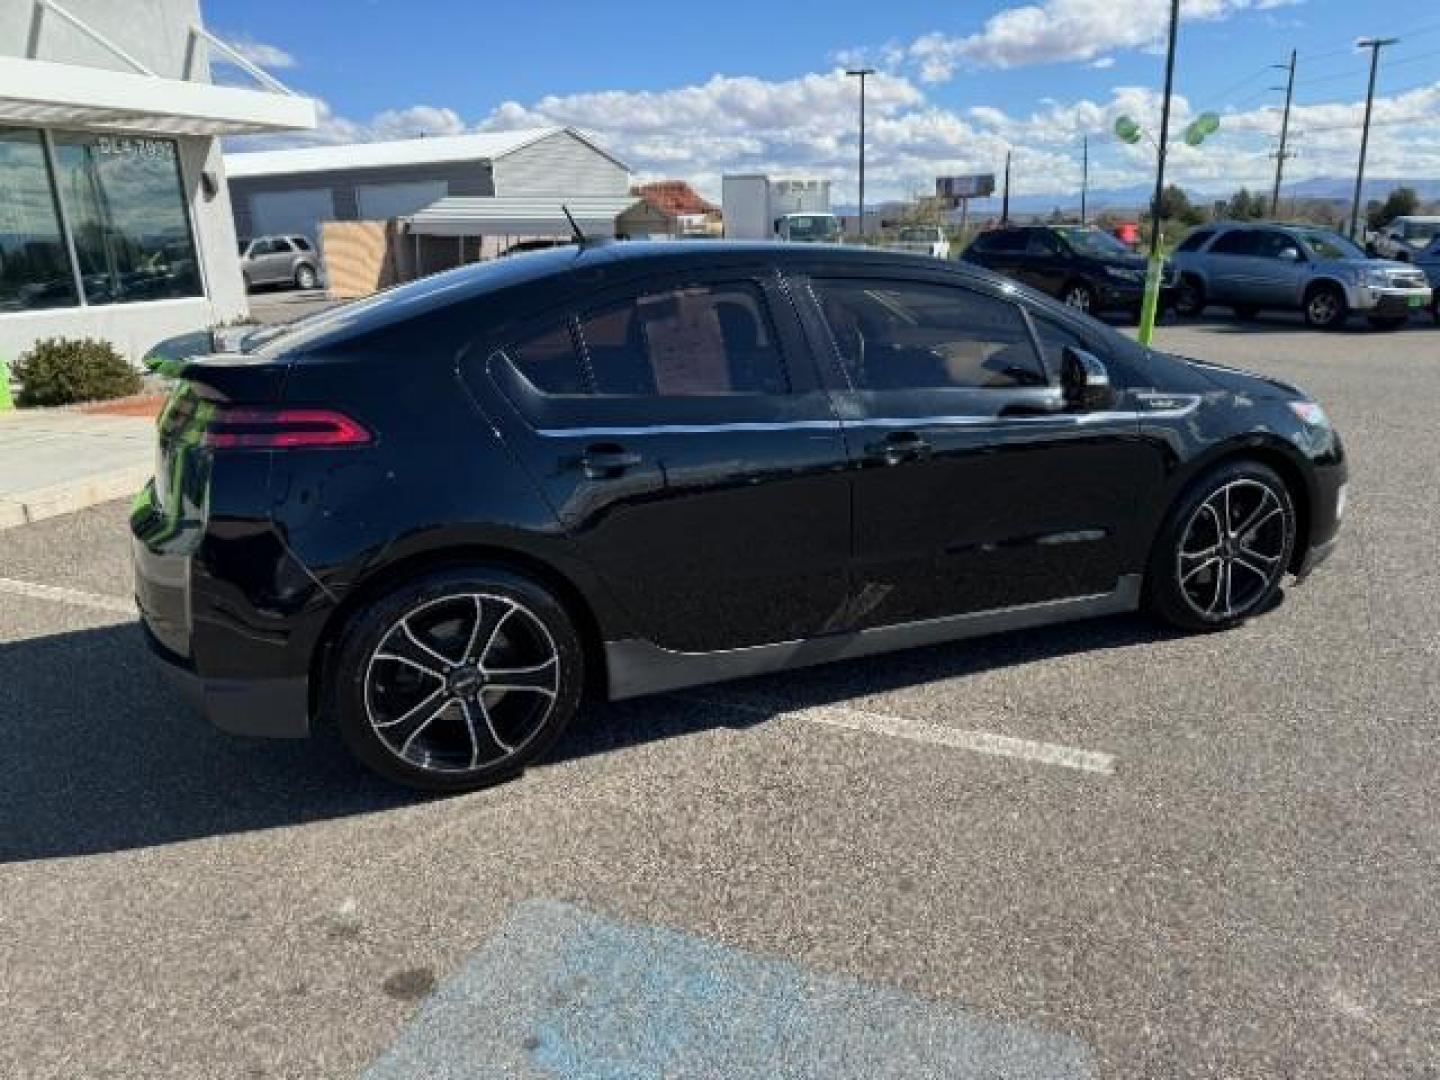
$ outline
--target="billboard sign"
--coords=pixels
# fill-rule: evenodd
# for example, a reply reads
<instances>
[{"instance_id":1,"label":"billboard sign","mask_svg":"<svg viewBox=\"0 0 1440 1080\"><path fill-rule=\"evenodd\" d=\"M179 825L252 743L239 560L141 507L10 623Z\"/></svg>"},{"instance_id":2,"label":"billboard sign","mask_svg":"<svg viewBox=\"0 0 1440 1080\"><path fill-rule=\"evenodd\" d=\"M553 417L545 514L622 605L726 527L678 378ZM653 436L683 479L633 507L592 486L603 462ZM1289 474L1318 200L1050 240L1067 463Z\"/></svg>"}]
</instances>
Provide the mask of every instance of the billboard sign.
<instances>
[{"instance_id":1,"label":"billboard sign","mask_svg":"<svg viewBox=\"0 0 1440 1080\"><path fill-rule=\"evenodd\" d=\"M991 197L995 189L995 175L991 173L959 176L936 177L936 197L954 202L963 199Z\"/></svg>"}]
</instances>

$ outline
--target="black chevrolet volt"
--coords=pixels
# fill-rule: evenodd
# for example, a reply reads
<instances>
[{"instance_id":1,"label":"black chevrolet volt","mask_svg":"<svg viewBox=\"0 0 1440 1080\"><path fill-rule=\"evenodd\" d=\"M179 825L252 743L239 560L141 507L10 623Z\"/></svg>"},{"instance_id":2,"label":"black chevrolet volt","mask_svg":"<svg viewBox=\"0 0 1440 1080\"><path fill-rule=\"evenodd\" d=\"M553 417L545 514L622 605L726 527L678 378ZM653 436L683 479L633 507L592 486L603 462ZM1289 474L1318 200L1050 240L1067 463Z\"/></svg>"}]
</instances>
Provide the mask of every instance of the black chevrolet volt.
<instances>
[{"instance_id":1,"label":"black chevrolet volt","mask_svg":"<svg viewBox=\"0 0 1440 1080\"><path fill-rule=\"evenodd\" d=\"M390 779L427 790L464 791L512 775L553 745L584 698L621 699L742 676L1140 608L1185 630L1222 630L1268 608L1287 573L1301 579L1332 551L1344 506L1346 470L1341 442L1320 406L1296 388L1270 378L1146 349L1084 315L980 268L879 251L791 244L630 244L570 246L454 270L243 340L236 351L207 346L168 365L177 385L160 419L156 477L136 501L131 522L139 608L149 644L227 732L294 737L331 723L362 762Z\"/></svg>"}]
</instances>

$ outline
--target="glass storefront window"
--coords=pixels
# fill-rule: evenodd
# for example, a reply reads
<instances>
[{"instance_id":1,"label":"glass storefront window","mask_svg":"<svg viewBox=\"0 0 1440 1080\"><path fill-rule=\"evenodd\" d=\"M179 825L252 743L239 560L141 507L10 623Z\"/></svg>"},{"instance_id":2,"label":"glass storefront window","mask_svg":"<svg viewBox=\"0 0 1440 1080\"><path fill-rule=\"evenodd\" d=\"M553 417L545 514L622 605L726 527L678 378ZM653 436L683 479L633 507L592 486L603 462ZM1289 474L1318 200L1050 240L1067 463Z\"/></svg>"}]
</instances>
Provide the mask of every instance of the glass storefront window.
<instances>
[{"instance_id":1,"label":"glass storefront window","mask_svg":"<svg viewBox=\"0 0 1440 1080\"><path fill-rule=\"evenodd\" d=\"M88 304L108 304L203 295L194 241L185 204L174 140L141 137L57 133L53 137L59 190L72 234Z\"/></svg>"},{"instance_id":2,"label":"glass storefront window","mask_svg":"<svg viewBox=\"0 0 1440 1080\"><path fill-rule=\"evenodd\" d=\"M73 276L64 243L43 145L38 131L0 130L0 313L76 305L77 301Z\"/></svg>"}]
</instances>

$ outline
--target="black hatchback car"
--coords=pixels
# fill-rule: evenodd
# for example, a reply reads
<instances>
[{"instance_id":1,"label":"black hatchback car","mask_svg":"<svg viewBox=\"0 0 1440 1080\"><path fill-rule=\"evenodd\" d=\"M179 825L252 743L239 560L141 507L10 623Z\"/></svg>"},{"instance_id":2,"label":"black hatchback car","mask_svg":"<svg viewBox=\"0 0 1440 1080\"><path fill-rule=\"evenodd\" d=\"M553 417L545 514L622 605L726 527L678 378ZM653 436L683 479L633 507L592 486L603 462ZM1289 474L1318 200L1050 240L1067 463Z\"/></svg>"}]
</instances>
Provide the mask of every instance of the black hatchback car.
<instances>
[{"instance_id":1,"label":"black hatchback car","mask_svg":"<svg viewBox=\"0 0 1440 1080\"><path fill-rule=\"evenodd\" d=\"M1343 509L1346 471L1340 440L1319 406L1295 388L1263 377L1150 351L1046 298L976 269L882 251L773 244L575 246L462 268L246 340L240 353L194 356L173 367L180 381L160 420L158 472L132 511L138 601L149 640L224 730L292 737L333 722L360 759L392 780L432 790L465 790L514 773L556 740L585 694L612 699L964 637L1146 607L1176 626L1223 629L1265 609L1287 572L1303 576L1332 550Z\"/></svg>"},{"instance_id":2,"label":"black hatchback car","mask_svg":"<svg viewBox=\"0 0 1440 1080\"><path fill-rule=\"evenodd\" d=\"M1077 225L1034 225L993 229L980 233L965 251L964 260L991 270L1039 290L1082 312L1093 314L1110 313L1137 315L1142 304L1147 262L1113 236L1096 228ZM1167 266L1161 277L1161 307L1170 302L1176 282L1174 271Z\"/></svg>"}]
</instances>

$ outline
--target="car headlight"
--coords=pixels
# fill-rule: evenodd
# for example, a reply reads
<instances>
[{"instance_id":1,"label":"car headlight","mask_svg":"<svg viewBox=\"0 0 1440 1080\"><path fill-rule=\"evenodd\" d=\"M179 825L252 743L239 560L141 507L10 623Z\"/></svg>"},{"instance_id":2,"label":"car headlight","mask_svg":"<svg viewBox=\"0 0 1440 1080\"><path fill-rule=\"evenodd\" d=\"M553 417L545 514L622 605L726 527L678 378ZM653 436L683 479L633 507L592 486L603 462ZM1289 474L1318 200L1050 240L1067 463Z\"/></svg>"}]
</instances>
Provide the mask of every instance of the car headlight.
<instances>
[{"instance_id":1,"label":"car headlight","mask_svg":"<svg viewBox=\"0 0 1440 1080\"><path fill-rule=\"evenodd\" d=\"M1330 426L1330 422L1324 410L1317 402L1309 401L1292 401L1288 403L1291 410L1300 420L1308 426L1319 428L1325 428Z\"/></svg>"},{"instance_id":2,"label":"car headlight","mask_svg":"<svg viewBox=\"0 0 1440 1080\"><path fill-rule=\"evenodd\" d=\"M1362 285L1372 287L1383 288L1390 284L1389 276L1385 270L1378 268L1367 268L1360 269L1359 280Z\"/></svg>"},{"instance_id":3,"label":"car headlight","mask_svg":"<svg viewBox=\"0 0 1440 1080\"><path fill-rule=\"evenodd\" d=\"M1108 275L1113 278L1133 283L1140 283L1143 279L1143 274L1139 271L1127 268L1111 266L1106 266L1105 270Z\"/></svg>"}]
</instances>

